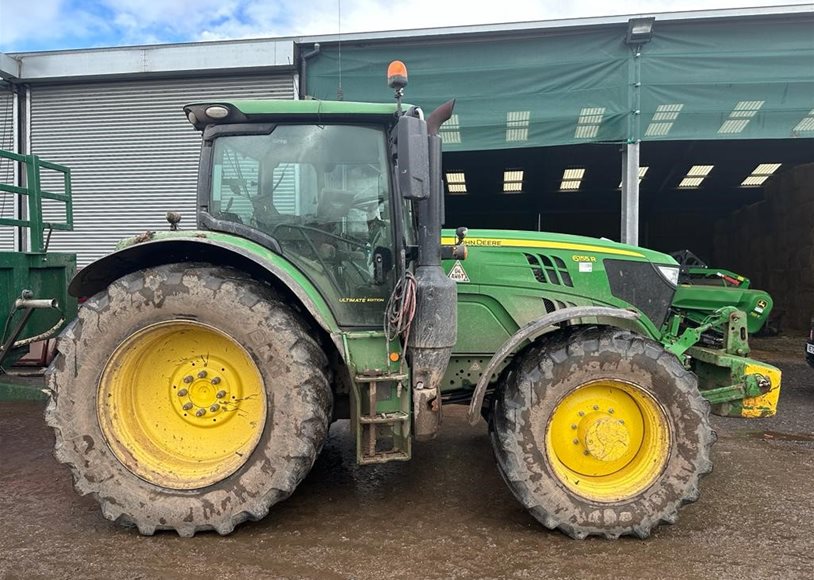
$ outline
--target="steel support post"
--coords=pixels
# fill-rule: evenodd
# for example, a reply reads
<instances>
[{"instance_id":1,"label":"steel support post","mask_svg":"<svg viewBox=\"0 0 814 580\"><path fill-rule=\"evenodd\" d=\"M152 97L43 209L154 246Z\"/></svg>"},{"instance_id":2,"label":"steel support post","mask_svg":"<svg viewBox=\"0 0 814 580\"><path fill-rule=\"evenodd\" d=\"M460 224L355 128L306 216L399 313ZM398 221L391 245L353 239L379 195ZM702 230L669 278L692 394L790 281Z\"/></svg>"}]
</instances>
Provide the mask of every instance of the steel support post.
<instances>
[{"instance_id":1,"label":"steel support post","mask_svg":"<svg viewBox=\"0 0 814 580\"><path fill-rule=\"evenodd\" d=\"M623 152L622 165L621 241L633 245L638 245L639 233L639 166L640 142L626 144Z\"/></svg>"}]
</instances>

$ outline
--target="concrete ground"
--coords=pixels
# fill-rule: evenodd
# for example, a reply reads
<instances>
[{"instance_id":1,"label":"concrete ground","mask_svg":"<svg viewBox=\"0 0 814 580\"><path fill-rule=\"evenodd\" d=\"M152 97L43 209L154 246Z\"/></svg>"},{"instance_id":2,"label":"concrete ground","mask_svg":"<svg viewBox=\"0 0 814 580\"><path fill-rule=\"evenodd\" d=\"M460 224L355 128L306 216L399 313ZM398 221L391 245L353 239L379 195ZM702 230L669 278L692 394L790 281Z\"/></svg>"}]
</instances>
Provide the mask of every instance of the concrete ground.
<instances>
[{"instance_id":1,"label":"concrete ground","mask_svg":"<svg viewBox=\"0 0 814 580\"><path fill-rule=\"evenodd\" d=\"M470 428L464 418L465 407L449 407L443 434L433 442L415 444L412 462L357 468L346 421L333 425L329 441L311 474L289 500L275 507L263 521L245 524L225 538L209 532L184 540L169 532L146 538L104 520L94 500L80 497L72 490L69 472L52 458L53 437L42 418L42 402L0 402L0 578L224 578L592 578L814 578L814 371L803 363L801 338L761 341L758 357L777 363L785 373L779 416L766 420L713 419L720 438L714 450L715 471L703 481L701 500L683 509L676 525L659 528L648 541L626 538L613 542L595 539L579 542L542 528L513 498L496 471L484 423Z\"/></svg>"}]
</instances>

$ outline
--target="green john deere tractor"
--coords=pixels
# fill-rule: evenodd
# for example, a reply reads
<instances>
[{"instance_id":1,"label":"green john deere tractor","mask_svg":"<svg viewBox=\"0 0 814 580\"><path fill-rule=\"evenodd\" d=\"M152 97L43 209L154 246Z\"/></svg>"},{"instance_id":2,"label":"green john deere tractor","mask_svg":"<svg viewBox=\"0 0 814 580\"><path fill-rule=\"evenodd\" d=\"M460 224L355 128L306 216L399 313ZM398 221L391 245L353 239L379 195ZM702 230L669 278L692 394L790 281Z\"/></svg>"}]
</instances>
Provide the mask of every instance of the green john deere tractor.
<instances>
[{"instance_id":1,"label":"green john deere tractor","mask_svg":"<svg viewBox=\"0 0 814 580\"><path fill-rule=\"evenodd\" d=\"M143 535L167 528L187 537L206 529L228 535L239 522L263 518L273 504L288 497L311 469L334 419L350 419L360 464L409 460L412 439L432 438L440 428L443 404L469 403L469 421L487 420L499 469L514 494L542 524L577 538L632 534L645 538L660 522L674 522L679 506L697 498L699 478L711 470L709 410L740 416L772 415L781 383L779 370L749 358L745 313L726 305L697 322L673 304L679 270L672 257L646 249L576 236L510 231L442 231L441 125L452 115L452 101L428 114L400 102L406 74L393 74L396 104L305 101L223 101L189 104L183 111L202 136L196 230L177 230L178 215L167 214L171 231L146 233L122 243L117 251L82 270L69 287L74 295L87 298L75 322L62 334L48 380L52 396L46 417L56 434L56 458L71 467L78 492L95 496L108 519L137 526ZM723 338L713 349L702 342L714 330Z\"/></svg>"}]
</instances>

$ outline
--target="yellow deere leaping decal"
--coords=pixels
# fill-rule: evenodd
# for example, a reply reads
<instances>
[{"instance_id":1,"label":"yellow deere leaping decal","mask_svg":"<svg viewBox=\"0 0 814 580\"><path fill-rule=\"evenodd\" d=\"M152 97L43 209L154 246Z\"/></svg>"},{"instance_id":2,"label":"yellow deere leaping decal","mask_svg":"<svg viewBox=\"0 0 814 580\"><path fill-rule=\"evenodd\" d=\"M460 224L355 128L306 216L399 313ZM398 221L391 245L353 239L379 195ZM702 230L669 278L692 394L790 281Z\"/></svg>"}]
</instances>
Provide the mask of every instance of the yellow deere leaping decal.
<instances>
[{"instance_id":1,"label":"yellow deere leaping decal","mask_svg":"<svg viewBox=\"0 0 814 580\"><path fill-rule=\"evenodd\" d=\"M643 258L643 254L629 250L615 248L565 242L513 239L482 238L466 238L465 245L472 247L528 247L554 249L611 254ZM446 245L454 244L456 240L451 237L444 237L441 242Z\"/></svg>"},{"instance_id":2,"label":"yellow deere leaping decal","mask_svg":"<svg viewBox=\"0 0 814 580\"><path fill-rule=\"evenodd\" d=\"M769 379L771 384L770 390L766 393L759 396L743 399L740 416L749 418L764 417L770 417L776 414L781 385L781 379L782 375L780 370L772 366L759 363L746 365L744 375L756 373L760 374Z\"/></svg>"}]
</instances>

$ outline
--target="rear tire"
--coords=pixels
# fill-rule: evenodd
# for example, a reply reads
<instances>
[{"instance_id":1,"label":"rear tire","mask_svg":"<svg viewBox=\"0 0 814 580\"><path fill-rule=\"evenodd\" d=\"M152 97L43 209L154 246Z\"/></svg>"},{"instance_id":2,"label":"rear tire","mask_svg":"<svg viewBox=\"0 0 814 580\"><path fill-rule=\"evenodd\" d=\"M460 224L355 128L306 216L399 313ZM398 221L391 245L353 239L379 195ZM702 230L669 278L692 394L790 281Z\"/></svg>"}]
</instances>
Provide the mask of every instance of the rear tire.
<instances>
[{"instance_id":1,"label":"rear tire","mask_svg":"<svg viewBox=\"0 0 814 580\"><path fill-rule=\"evenodd\" d=\"M577 540L593 534L614 540L622 535L648 536L659 523L673 523L682 504L697 500L699 478L711 471L710 448L716 437L709 424L709 405L698 392L696 376L684 369L675 356L665 351L659 343L620 329L601 327L583 327L562 332L529 348L514 361L495 400L491 426L492 442L499 470L515 496L548 529L558 528Z\"/></svg>"},{"instance_id":2,"label":"rear tire","mask_svg":"<svg viewBox=\"0 0 814 580\"><path fill-rule=\"evenodd\" d=\"M332 406L326 357L304 321L267 287L233 270L173 263L127 275L87 301L58 341L58 355L48 372L48 384L52 394L45 418L55 432L55 457L70 467L78 493L92 495L100 504L105 518L127 525L135 525L143 535L166 529L187 537L206 529L228 535L239 522L264 518L270 506L288 497L310 470L326 438Z\"/></svg>"}]
</instances>

